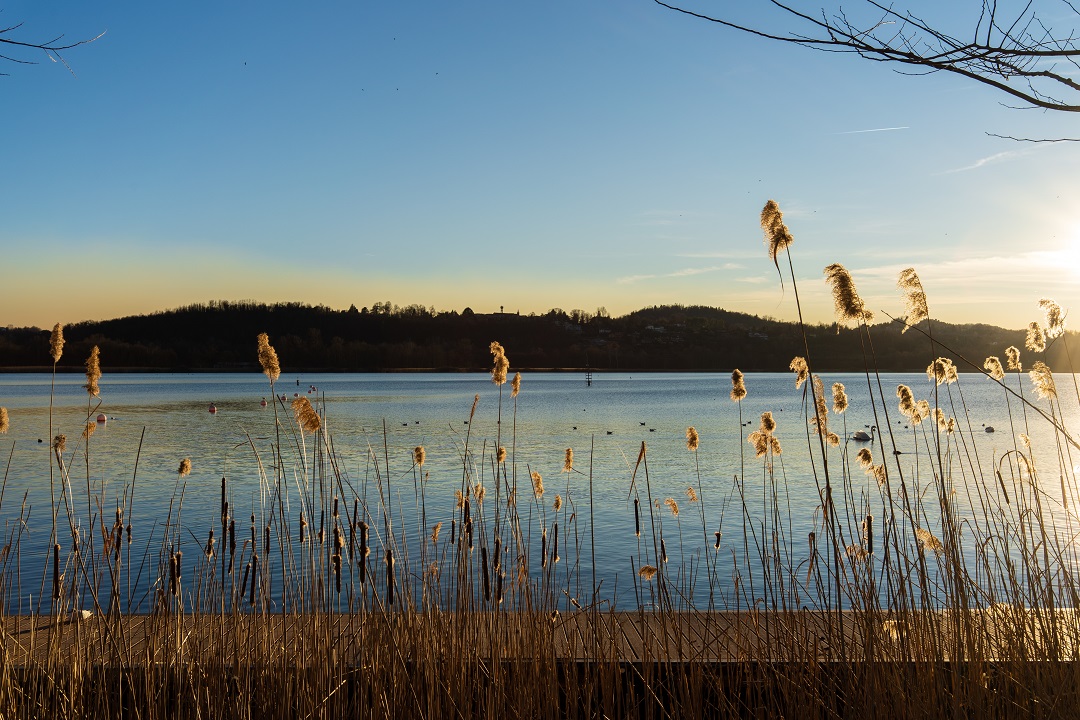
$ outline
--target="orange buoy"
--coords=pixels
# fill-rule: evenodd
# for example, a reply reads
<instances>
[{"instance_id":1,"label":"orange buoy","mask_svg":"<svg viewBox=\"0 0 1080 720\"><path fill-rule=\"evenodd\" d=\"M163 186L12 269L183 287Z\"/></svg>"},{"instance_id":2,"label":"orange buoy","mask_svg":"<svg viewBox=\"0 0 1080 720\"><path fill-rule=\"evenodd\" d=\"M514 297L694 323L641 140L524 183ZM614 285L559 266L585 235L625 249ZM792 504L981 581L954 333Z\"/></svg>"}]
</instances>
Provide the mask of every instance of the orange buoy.
<instances>
[{"instance_id":1,"label":"orange buoy","mask_svg":"<svg viewBox=\"0 0 1080 720\"><path fill-rule=\"evenodd\" d=\"M208 410L210 414L217 414L217 409L216 407L212 402L209 406Z\"/></svg>"},{"instance_id":2,"label":"orange buoy","mask_svg":"<svg viewBox=\"0 0 1080 720\"><path fill-rule=\"evenodd\" d=\"M105 414L103 413L99 413L96 418L96 422L99 424L104 424L107 422L107 418Z\"/></svg>"},{"instance_id":3,"label":"orange buoy","mask_svg":"<svg viewBox=\"0 0 1080 720\"><path fill-rule=\"evenodd\" d=\"M267 406L267 402L265 398L263 398L260 403L261 408L262 407L266 407Z\"/></svg>"}]
</instances>

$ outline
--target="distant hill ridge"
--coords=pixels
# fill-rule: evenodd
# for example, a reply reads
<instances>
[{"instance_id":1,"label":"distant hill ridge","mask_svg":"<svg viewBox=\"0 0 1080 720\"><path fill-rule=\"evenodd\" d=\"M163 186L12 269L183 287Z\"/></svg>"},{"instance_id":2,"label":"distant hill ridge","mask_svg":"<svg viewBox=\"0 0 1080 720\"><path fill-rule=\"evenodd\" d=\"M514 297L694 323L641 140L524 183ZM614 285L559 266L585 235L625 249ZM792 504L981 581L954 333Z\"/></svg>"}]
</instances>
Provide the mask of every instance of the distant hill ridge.
<instances>
[{"instance_id":1,"label":"distant hill ridge","mask_svg":"<svg viewBox=\"0 0 1080 720\"><path fill-rule=\"evenodd\" d=\"M646 308L612 318L601 308L595 313L554 309L542 314L438 312L420 305L398 306L380 302L369 308L340 310L294 302L269 304L241 301L213 301L149 314L73 324L63 328L67 342L60 368L79 369L94 344L100 346L103 366L114 368L157 370L257 370L256 335L267 332L285 368L292 371L480 370L490 366L489 342L496 340L505 347L513 368L548 369L590 368L598 370L786 371L793 356L806 354L799 324L706 306L663 305ZM900 323L883 323L870 328L871 348L858 331L822 324L806 326L807 341L815 371L861 371L868 365L883 371L922 371L939 354L954 358L962 372L973 369L959 360L960 354L980 367L988 355L1004 358L1006 346L1019 346L1025 367L1042 358L1058 371L1068 370L1063 342L1076 343L1075 332L1058 339L1044 357L1023 351L1025 332L981 324L959 325L933 321L934 346L926 335L914 330L902 335ZM49 364L48 331L35 328L0 328L0 368L44 368Z\"/></svg>"}]
</instances>

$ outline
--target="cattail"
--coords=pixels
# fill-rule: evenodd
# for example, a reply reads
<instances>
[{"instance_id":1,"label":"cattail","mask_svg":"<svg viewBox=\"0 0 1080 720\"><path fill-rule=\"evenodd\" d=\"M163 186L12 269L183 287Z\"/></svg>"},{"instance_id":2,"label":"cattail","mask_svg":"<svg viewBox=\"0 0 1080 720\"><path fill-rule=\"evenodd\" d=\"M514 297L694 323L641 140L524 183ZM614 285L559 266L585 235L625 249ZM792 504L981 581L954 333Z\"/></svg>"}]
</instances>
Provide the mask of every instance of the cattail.
<instances>
[{"instance_id":1,"label":"cattail","mask_svg":"<svg viewBox=\"0 0 1080 720\"><path fill-rule=\"evenodd\" d=\"M553 510L558 513L562 507L562 499L560 495L556 494L553 505Z\"/></svg>"},{"instance_id":2,"label":"cattail","mask_svg":"<svg viewBox=\"0 0 1080 720\"><path fill-rule=\"evenodd\" d=\"M264 555L268 557L270 552L270 526L268 523L264 528Z\"/></svg>"},{"instance_id":3,"label":"cattail","mask_svg":"<svg viewBox=\"0 0 1080 720\"><path fill-rule=\"evenodd\" d=\"M174 597L178 594L178 571L176 554L170 555L169 568L169 576L170 594Z\"/></svg>"},{"instance_id":4,"label":"cattail","mask_svg":"<svg viewBox=\"0 0 1080 720\"><path fill-rule=\"evenodd\" d=\"M800 388L805 381L809 378L809 369L805 358L797 356L792 359L789 365L789 369L796 373L796 389Z\"/></svg>"},{"instance_id":5,"label":"cattail","mask_svg":"<svg viewBox=\"0 0 1080 720\"><path fill-rule=\"evenodd\" d=\"M313 434L318 432L321 426L321 421L318 414L306 397L301 396L292 401L291 406L298 424L304 432Z\"/></svg>"},{"instance_id":6,"label":"cattail","mask_svg":"<svg viewBox=\"0 0 1080 720\"><path fill-rule=\"evenodd\" d=\"M999 381L1003 381L1005 376L1001 363L998 357L994 356L989 356L984 362L984 368L992 379Z\"/></svg>"},{"instance_id":7,"label":"cattail","mask_svg":"<svg viewBox=\"0 0 1080 720\"><path fill-rule=\"evenodd\" d=\"M661 559L663 563L668 563L668 556L666 550L666 546L663 536L660 540L660 545Z\"/></svg>"},{"instance_id":8,"label":"cattail","mask_svg":"<svg viewBox=\"0 0 1080 720\"><path fill-rule=\"evenodd\" d=\"M481 561L483 588L485 602L491 602L488 560L488 555L486 546L481 546Z\"/></svg>"},{"instance_id":9,"label":"cattail","mask_svg":"<svg viewBox=\"0 0 1080 720\"><path fill-rule=\"evenodd\" d=\"M512 392L510 397L514 398L519 394L521 385L521 372L516 372L511 382Z\"/></svg>"},{"instance_id":10,"label":"cattail","mask_svg":"<svg viewBox=\"0 0 1080 720\"><path fill-rule=\"evenodd\" d=\"M191 462L190 458L183 458L180 463L177 471L180 477L186 477L190 474L191 470Z\"/></svg>"},{"instance_id":11,"label":"cattail","mask_svg":"<svg viewBox=\"0 0 1080 720\"><path fill-rule=\"evenodd\" d=\"M534 496L537 498L541 498L544 493L544 487L542 477L538 471L532 471L531 474Z\"/></svg>"},{"instance_id":12,"label":"cattail","mask_svg":"<svg viewBox=\"0 0 1080 720\"><path fill-rule=\"evenodd\" d=\"M1011 346L1006 349L1006 354L1008 369L1013 371L1022 372L1022 366L1020 360L1020 354L1018 349L1014 346Z\"/></svg>"},{"instance_id":13,"label":"cattail","mask_svg":"<svg viewBox=\"0 0 1080 720\"><path fill-rule=\"evenodd\" d=\"M860 324L867 324L873 320L873 313L865 308L864 304L856 289L849 272L841 264L835 263L825 267L826 282L831 286L833 294L838 324L853 326Z\"/></svg>"},{"instance_id":14,"label":"cattail","mask_svg":"<svg viewBox=\"0 0 1080 720\"><path fill-rule=\"evenodd\" d=\"M467 516L463 526L467 548L472 552L474 545L474 534L473 530L474 526L472 518Z\"/></svg>"},{"instance_id":15,"label":"cattail","mask_svg":"<svg viewBox=\"0 0 1080 720\"><path fill-rule=\"evenodd\" d=\"M722 534L719 530L714 533L715 540L714 545L715 550L720 550L721 538Z\"/></svg>"},{"instance_id":16,"label":"cattail","mask_svg":"<svg viewBox=\"0 0 1080 720\"><path fill-rule=\"evenodd\" d=\"M678 503L671 497L669 497L664 500L664 504L669 508L673 516L677 518L679 515L679 510Z\"/></svg>"},{"instance_id":17,"label":"cattail","mask_svg":"<svg viewBox=\"0 0 1080 720\"><path fill-rule=\"evenodd\" d=\"M250 580L249 604L254 607L256 598L256 592L259 564L259 557L257 554L253 554L251 563L252 569Z\"/></svg>"},{"instance_id":18,"label":"cattail","mask_svg":"<svg viewBox=\"0 0 1080 720\"><path fill-rule=\"evenodd\" d=\"M832 385L833 405L833 412L837 414L843 414L848 407L849 403L844 384L837 382Z\"/></svg>"},{"instance_id":19,"label":"cattail","mask_svg":"<svg viewBox=\"0 0 1080 720\"><path fill-rule=\"evenodd\" d=\"M873 554L873 516L867 513L862 525L863 537L868 554Z\"/></svg>"},{"instance_id":20,"label":"cattail","mask_svg":"<svg viewBox=\"0 0 1080 720\"><path fill-rule=\"evenodd\" d=\"M1054 339L1065 333L1065 322L1061 307L1051 299L1043 298L1038 303L1045 313L1045 335L1047 339Z\"/></svg>"},{"instance_id":21,"label":"cattail","mask_svg":"<svg viewBox=\"0 0 1080 720\"><path fill-rule=\"evenodd\" d=\"M489 349L493 356L493 367L491 374L493 383L499 385L505 384L509 365L508 359L506 357L504 348L497 342L491 342Z\"/></svg>"},{"instance_id":22,"label":"cattail","mask_svg":"<svg viewBox=\"0 0 1080 720\"><path fill-rule=\"evenodd\" d=\"M694 488L691 486L687 488L686 493L689 503L698 503L698 497L697 493Z\"/></svg>"},{"instance_id":23,"label":"cattail","mask_svg":"<svg viewBox=\"0 0 1080 720\"><path fill-rule=\"evenodd\" d=\"M426 459L426 452L424 446L416 446L413 451L413 455L414 463L421 468L424 464Z\"/></svg>"},{"instance_id":24,"label":"cattail","mask_svg":"<svg viewBox=\"0 0 1080 720\"><path fill-rule=\"evenodd\" d=\"M1029 372L1029 375L1037 393L1038 397L1052 400L1057 398L1056 386L1050 369L1043 361L1036 361Z\"/></svg>"},{"instance_id":25,"label":"cattail","mask_svg":"<svg viewBox=\"0 0 1080 720\"><path fill-rule=\"evenodd\" d=\"M1042 353L1046 347L1046 338L1038 322L1033 321L1028 325L1025 343L1026 349L1032 352Z\"/></svg>"},{"instance_id":26,"label":"cattail","mask_svg":"<svg viewBox=\"0 0 1080 720\"><path fill-rule=\"evenodd\" d=\"M469 416L470 423L473 419L481 396L477 393L474 397Z\"/></svg>"},{"instance_id":27,"label":"cattail","mask_svg":"<svg viewBox=\"0 0 1080 720\"><path fill-rule=\"evenodd\" d=\"M507 455L507 449L503 446L499 446L497 452L497 463L501 464L505 462Z\"/></svg>"},{"instance_id":28,"label":"cattail","mask_svg":"<svg viewBox=\"0 0 1080 720\"><path fill-rule=\"evenodd\" d=\"M564 456L564 462L562 471L568 473L573 470L573 460L574 456L572 448L566 448Z\"/></svg>"},{"instance_id":29,"label":"cattail","mask_svg":"<svg viewBox=\"0 0 1080 720\"><path fill-rule=\"evenodd\" d=\"M547 530L545 527L542 531L541 544L541 567L546 569L547 561Z\"/></svg>"},{"instance_id":30,"label":"cattail","mask_svg":"<svg viewBox=\"0 0 1080 720\"><path fill-rule=\"evenodd\" d=\"M453 545L456 539L456 520L452 520L451 525L451 529L450 544Z\"/></svg>"},{"instance_id":31,"label":"cattail","mask_svg":"<svg viewBox=\"0 0 1080 720\"><path fill-rule=\"evenodd\" d=\"M60 546L57 542L53 547L53 601L59 601L61 596L61 583L59 557L60 550Z\"/></svg>"},{"instance_id":32,"label":"cattail","mask_svg":"<svg viewBox=\"0 0 1080 720\"><path fill-rule=\"evenodd\" d=\"M306 532L308 525L308 523L302 511L300 517L300 522L299 537L302 545L306 540Z\"/></svg>"},{"instance_id":33,"label":"cattail","mask_svg":"<svg viewBox=\"0 0 1080 720\"><path fill-rule=\"evenodd\" d=\"M261 333L257 336L258 352L258 359L264 373L272 383L280 377L281 368L275 349L270 345L267 333Z\"/></svg>"},{"instance_id":34,"label":"cattail","mask_svg":"<svg viewBox=\"0 0 1080 720\"><path fill-rule=\"evenodd\" d=\"M794 239L789 230L783 221L783 216L777 203L770 199L766 204L761 212L760 223L764 233L764 238L769 258L778 266L778 256L781 251L787 249Z\"/></svg>"},{"instance_id":35,"label":"cattail","mask_svg":"<svg viewBox=\"0 0 1080 720\"><path fill-rule=\"evenodd\" d=\"M699 436L695 427L691 426L686 429L686 439L687 449L692 452L697 450L699 446Z\"/></svg>"},{"instance_id":36,"label":"cattail","mask_svg":"<svg viewBox=\"0 0 1080 720\"><path fill-rule=\"evenodd\" d=\"M655 576L657 572L657 567L650 565L642 565L638 572L639 577L647 581L651 581Z\"/></svg>"},{"instance_id":37,"label":"cattail","mask_svg":"<svg viewBox=\"0 0 1080 720\"><path fill-rule=\"evenodd\" d=\"M335 578L335 590L339 595L341 592L341 562L342 560L340 552L336 552L331 556Z\"/></svg>"},{"instance_id":38,"label":"cattail","mask_svg":"<svg viewBox=\"0 0 1080 720\"><path fill-rule=\"evenodd\" d=\"M215 542L213 529L211 528L209 531L209 535L208 540L205 551L206 556L208 560L212 559L214 556L214 548Z\"/></svg>"},{"instance_id":39,"label":"cattail","mask_svg":"<svg viewBox=\"0 0 1080 720\"><path fill-rule=\"evenodd\" d=\"M236 547L235 524L235 520L230 520L229 525L229 542L230 558L235 554ZM129 538L130 536L130 524L129 526Z\"/></svg>"},{"instance_id":40,"label":"cattail","mask_svg":"<svg viewBox=\"0 0 1080 720\"><path fill-rule=\"evenodd\" d=\"M53 360L54 364L60 360L65 342L63 334L63 327L61 323L55 324L50 336L50 354Z\"/></svg>"},{"instance_id":41,"label":"cattail","mask_svg":"<svg viewBox=\"0 0 1080 720\"><path fill-rule=\"evenodd\" d=\"M929 531L923 528L916 528L916 534L917 542L920 550L930 550L940 557L944 552L944 547L940 540Z\"/></svg>"},{"instance_id":42,"label":"cattail","mask_svg":"<svg viewBox=\"0 0 1080 720\"><path fill-rule=\"evenodd\" d=\"M926 295L920 280L914 268L908 268L900 272L897 284L904 293L904 302L907 315L904 326L901 332L905 333L909 329L928 317L928 309Z\"/></svg>"},{"instance_id":43,"label":"cattail","mask_svg":"<svg viewBox=\"0 0 1080 720\"><path fill-rule=\"evenodd\" d=\"M558 523L553 523L552 528L552 533L553 537L551 558L552 564L560 562L560 557L558 553L559 538L558 527Z\"/></svg>"},{"instance_id":44,"label":"cattail","mask_svg":"<svg viewBox=\"0 0 1080 720\"><path fill-rule=\"evenodd\" d=\"M100 391L98 382L101 376L100 361L100 352L99 348L96 344L92 349L90 355L85 363L87 384L84 387L87 391L89 395L95 397L99 395Z\"/></svg>"},{"instance_id":45,"label":"cattail","mask_svg":"<svg viewBox=\"0 0 1080 720\"><path fill-rule=\"evenodd\" d=\"M955 383L958 379L957 371L951 359L943 357L939 357L930 364L927 368L927 375L929 379L934 380L937 385Z\"/></svg>"},{"instance_id":46,"label":"cattail","mask_svg":"<svg viewBox=\"0 0 1080 720\"><path fill-rule=\"evenodd\" d=\"M494 540L494 558L493 567L498 571L501 567L502 543L501 539L496 533Z\"/></svg>"},{"instance_id":47,"label":"cattail","mask_svg":"<svg viewBox=\"0 0 1080 720\"><path fill-rule=\"evenodd\" d=\"M455 498L455 509L462 509L464 506L465 499L460 489L456 489L454 492Z\"/></svg>"},{"instance_id":48,"label":"cattail","mask_svg":"<svg viewBox=\"0 0 1080 720\"><path fill-rule=\"evenodd\" d=\"M10 425L8 411L6 407L0 407L0 434L5 434L10 430Z\"/></svg>"},{"instance_id":49,"label":"cattail","mask_svg":"<svg viewBox=\"0 0 1080 720\"><path fill-rule=\"evenodd\" d=\"M640 503L638 498L634 498L634 503L635 532L635 536L640 537L641 533L640 520Z\"/></svg>"},{"instance_id":50,"label":"cattail","mask_svg":"<svg viewBox=\"0 0 1080 720\"><path fill-rule=\"evenodd\" d=\"M747 391L745 386L743 373L740 370L736 369L732 373L732 389L730 393L730 396L733 401L739 401L746 397Z\"/></svg>"}]
</instances>

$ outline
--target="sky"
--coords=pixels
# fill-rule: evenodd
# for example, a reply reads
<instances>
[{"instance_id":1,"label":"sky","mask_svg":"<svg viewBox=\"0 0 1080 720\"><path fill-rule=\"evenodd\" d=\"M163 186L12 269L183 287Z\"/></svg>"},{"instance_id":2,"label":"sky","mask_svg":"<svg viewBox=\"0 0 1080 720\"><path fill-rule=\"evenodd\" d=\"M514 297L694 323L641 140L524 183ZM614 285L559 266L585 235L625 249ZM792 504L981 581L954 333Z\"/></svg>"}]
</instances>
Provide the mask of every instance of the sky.
<instances>
[{"instance_id":1,"label":"sky","mask_svg":"<svg viewBox=\"0 0 1080 720\"><path fill-rule=\"evenodd\" d=\"M754 38L668 10L648 0L550 0L541 4L486 1L145 3L18 0L0 4L0 26L22 25L5 36L25 40L101 38L62 54L67 67L39 53L15 55L39 64L0 63L0 131L4 139L0 185L0 326L39 326L146 313L212 300L297 301L343 309L386 301L460 311L542 313L553 307L620 314L660 304L707 305L789 320L796 318L795 295L766 256L758 216L769 198L778 201L795 240L790 252L806 321L831 322L834 312L822 268L842 262L878 319L904 314L895 283L899 270L913 266L922 278L933 318L1019 328L1040 317L1039 298L1080 308L1080 143L1020 143L989 136L1080 137L1080 117L1015 107L1005 95L966 78L896 72L898 67ZM696 7L775 29L796 27L762 3L697 0ZM979 2L907 4L943 26L970 33ZM1052 4L1044 17L1058 29L1080 24Z\"/></svg>"}]
</instances>

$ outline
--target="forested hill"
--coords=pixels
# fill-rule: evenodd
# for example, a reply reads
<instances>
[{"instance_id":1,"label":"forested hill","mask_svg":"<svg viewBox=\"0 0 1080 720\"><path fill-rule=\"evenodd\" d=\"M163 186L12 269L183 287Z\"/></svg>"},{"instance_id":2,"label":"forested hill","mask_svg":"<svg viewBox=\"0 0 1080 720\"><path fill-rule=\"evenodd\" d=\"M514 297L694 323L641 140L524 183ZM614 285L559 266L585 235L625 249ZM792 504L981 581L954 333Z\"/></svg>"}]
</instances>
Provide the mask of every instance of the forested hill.
<instances>
[{"instance_id":1,"label":"forested hill","mask_svg":"<svg viewBox=\"0 0 1080 720\"><path fill-rule=\"evenodd\" d=\"M267 332L286 371L314 370L373 371L403 369L478 370L490 365L489 343L494 340L505 346L512 368L591 368L599 370L636 370L783 371L795 355L806 355L799 325L710 307L656 306L618 317L555 309L543 315L479 314L470 310L439 312L416 305L403 308L380 302L371 308L340 310L297 303L275 304L218 301L153 314L66 326L62 369L80 369L93 344L100 346L103 366L114 369L206 370L257 370L256 335ZM1025 332L986 325L953 325L935 322L932 328L937 350L925 335L914 330L904 334L896 323L871 327L872 352L860 332L823 324L806 327L807 342L816 371L863 370L865 349L870 365L884 371L923 371L936 355L953 356L962 371L972 369L959 361L959 354L980 365L989 354L1004 358L1007 345L1019 346L1026 367L1038 357L1023 350ZM0 368L41 368L49 366L48 330L0 328ZM1047 353L1052 368L1068 369L1061 338ZM1064 338L1078 348L1073 332Z\"/></svg>"}]
</instances>

